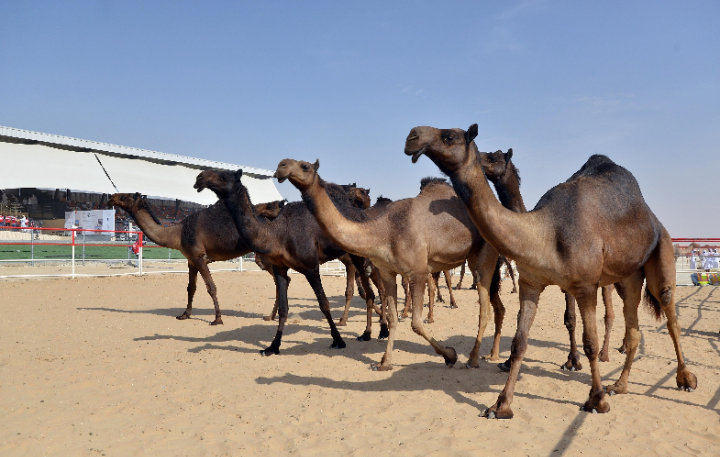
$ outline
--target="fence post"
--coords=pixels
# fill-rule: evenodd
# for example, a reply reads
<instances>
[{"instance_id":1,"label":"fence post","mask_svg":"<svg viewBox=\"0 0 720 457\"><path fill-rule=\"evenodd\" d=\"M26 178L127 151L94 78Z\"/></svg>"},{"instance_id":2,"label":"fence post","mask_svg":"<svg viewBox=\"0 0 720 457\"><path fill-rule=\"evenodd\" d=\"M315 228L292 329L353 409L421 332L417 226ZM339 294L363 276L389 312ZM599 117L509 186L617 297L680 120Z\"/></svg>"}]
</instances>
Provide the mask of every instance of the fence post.
<instances>
[{"instance_id":1,"label":"fence post","mask_svg":"<svg viewBox=\"0 0 720 457\"><path fill-rule=\"evenodd\" d=\"M82 252L82 265L85 266L85 248L86 242L85 233L84 231L82 232L83 238L82 243L83 241Z\"/></svg>"},{"instance_id":2,"label":"fence post","mask_svg":"<svg viewBox=\"0 0 720 457\"><path fill-rule=\"evenodd\" d=\"M141 277L143 274L143 269L142 271L143 261L143 234L141 231L138 236L139 244L138 260L139 274Z\"/></svg>"},{"instance_id":3,"label":"fence post","mask_svg":"<svg viewBox=\"0 0 720 457\"><path fill-rule=\"evenodd\" d=\"M243 272L243 264L244 260L242 255L239 259L238 267L239 271Z\"/></svg>"},{"instance_id":4,"label":"fence post","mask_svg":"<svg viewBox=\"0 0 720 457\"><path fill-rule=\"evenodd\" d=\"M74 279L75 277L75 231L73 228L71 231L72 235L71 242L71 278Z\"/></svg>"},{"instance_id":5,"label":"fence post","mask_svg":"<svg viewBox=\"0 0 720 457\"><path fill-rule=\"evenodd\" d=\"M31 244L31 266L34 267L34 230L32 229L30 230Z\"/></svg>"}]
</instances>

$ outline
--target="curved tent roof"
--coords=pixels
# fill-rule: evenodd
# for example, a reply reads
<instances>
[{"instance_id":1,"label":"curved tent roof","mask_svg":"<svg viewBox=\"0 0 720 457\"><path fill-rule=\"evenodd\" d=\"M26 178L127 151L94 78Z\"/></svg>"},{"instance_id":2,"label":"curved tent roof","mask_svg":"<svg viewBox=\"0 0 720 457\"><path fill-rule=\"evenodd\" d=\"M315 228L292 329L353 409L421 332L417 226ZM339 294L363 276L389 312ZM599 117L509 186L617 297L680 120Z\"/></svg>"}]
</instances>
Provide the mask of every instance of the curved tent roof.
<instances>
[{"instance_id":1,"label":"curved tent roof","mask_svg":"<svg viewBox=\"0 0 720 457\"><path fill-rule=\"evenodd\" d=\"M199 172L204 169L243 170L243 183L248 189L254 203L262 203L282 199L272 179L273 172L269 170L109 144L0 126L0 162L3 172L0 178L0 188L29 188L68 189L72 191L98 193L139 192L153 198L177 199L207 205L215 202L218 198L210 191L197 192L192 187Z\"/></svg>"}]
</instances>

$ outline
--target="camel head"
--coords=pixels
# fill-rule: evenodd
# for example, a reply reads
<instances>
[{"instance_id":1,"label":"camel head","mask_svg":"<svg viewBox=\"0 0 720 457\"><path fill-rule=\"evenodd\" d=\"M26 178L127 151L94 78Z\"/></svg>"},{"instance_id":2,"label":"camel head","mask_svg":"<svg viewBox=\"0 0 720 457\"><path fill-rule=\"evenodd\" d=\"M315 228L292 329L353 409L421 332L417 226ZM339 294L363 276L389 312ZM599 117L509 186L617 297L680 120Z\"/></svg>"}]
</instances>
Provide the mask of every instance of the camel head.
<instances>
[{"instance_id":1,"label":"camel head","mask_svg":"<svg viewBox=\"0 0 720 457\"><path fill-rule=\"evenodd\" d=\"M412 162L416 163L421 155L426 155L446 174L454 173L468 157L478 151L473 141L478 133L478 124L473 124L465 131L459 128L451 129L439 129L426 126L414 127L407 137L404 150L405 154L412 157Z\"/></svg>"},{"instance_id":2,"label":"camel head","mask_svg":"<svg viewBox=\"0 0 720 457\"><path fill-rule=\"evenodd\" d=\"M282 200L280 201L276 201L255 205L255 212L258 217L264 217L270 220L274 220L278 215L285 204L287 200Z\"/></svg>"},{"instance_id":3,"label":"camel head","mask_svg":"<svg viewBox=\"0 0 720 457\"><path fill-rule=\"evenodd\" d=\"M480 153L479 156L481 166L486 176L491 182L495 182L507 172L508 166L513 166L510 161L513 155L513 151L511 147L506 154L499 150L493 153Z\"/></svg>"},{"instance_id":4,"label":"camel head","mask_svg":"<svg viewBox=\"0 0 720 457\"><path fill-rule=\"evenodd\" d=\"M129 193L116 193L111 195L107 203L107 208L118 207L130 213L135 207L136 209L142 197L140 193L131 194Z\"/></svg>"},{"instance_id":5,"label":"camel head","mask_svg":"<svg viewBox=\"0 0 720 457\"><path fill-rule=\"evenodd\" d=\"M351 187L348 192L348 197L352 205L362 209L366 209L371 206L370 189L361 188L357 187Z\"/></svg>"},{"instance_id":6,"label":"camel head","mask_svg":"<svg viewBox=\"0 0 720 457\"><path fill-rule=\"evenodd\" d=\"M235 172L224 170L218 170L208 169L203 171L197 176L196 181L193 187L199 192L205 189L209 189L215 193L220 198L226 198L233 194L237 188L236 183L239 183L242 172L241 168Z\"/></svg>"},{"instance_id":7,"label":"camel head","mask_svg":"<svg viewBox=\"0 0 720 457\"><path fill-rule=\"evenodd\" d=\"M317 178L317 170L319 167L319 160L312 164L302 161L296 161L292 159L284 159L279 163L274 176L281 183L287 179L301 191L309 188Z\"/></svg>"}]
</instances>

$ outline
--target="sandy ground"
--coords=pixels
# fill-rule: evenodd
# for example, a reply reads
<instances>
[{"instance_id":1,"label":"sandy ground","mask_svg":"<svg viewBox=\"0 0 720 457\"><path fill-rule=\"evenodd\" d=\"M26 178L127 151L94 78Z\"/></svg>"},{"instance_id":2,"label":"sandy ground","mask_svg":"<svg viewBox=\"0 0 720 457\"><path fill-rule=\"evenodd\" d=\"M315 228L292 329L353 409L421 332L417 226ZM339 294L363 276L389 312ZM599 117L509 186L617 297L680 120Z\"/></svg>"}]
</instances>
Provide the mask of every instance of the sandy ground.
<instances>
[{"instance_id":1,"label":"sandy ground","mask_svg":"<svg viewBox=\"0 0 720 457\"><path fill-rule=\"evenodd\" d=\"M607 455L720 455L720 340L720 287L678 288L684 352L700 384L694 393L676 391L674 377L676 364L670 339L663 325L641 310L642 346L630 379L630 394L610 397L611 412L594 415L578 411L589 390L589 367L571 374L557 369L566 359L569 344L562 320L564 302L558 288L549 288L543 295L513 404L515 418L508 421L487 420L478 415L495 401L507 378L494 364L483 363L480 369L464 369L477 329L477 294L469 290L458 291L459 310L438 306L435 323L428 326L436 339L456 348L461 359L452 370L411 330L409 321L400 322L392 372L373 372L369 365L379 361L385 345L382 341L357 342L365 321L361 299L354 297L350 325L340 328L348 348L331 351L328 328L305 279L295 274L290 289L290 316L280 356L260 357L258 350L267 346L275 333L275 323L260 319L273 307L274 289L271 277L262 272L215 273L225 326L210 326L213 305L201 285L198 290L194 320L176 321L185 306L185 275L1 281L0 358L0 456L235 455L477 455L483 451L512 456ZM508 356L519 302L505 281L502 297L508 309L500 355ZM340 317L344 287L344 278L322 278L336 318ZM605 384L615 382L624 358L613 350L611 362L600 364ZM620 346L624 330L620 300L615 296L617 317L611 346ZM486 335L482 352L488 352L491 340Z\"/></svg>"}]
</instances>

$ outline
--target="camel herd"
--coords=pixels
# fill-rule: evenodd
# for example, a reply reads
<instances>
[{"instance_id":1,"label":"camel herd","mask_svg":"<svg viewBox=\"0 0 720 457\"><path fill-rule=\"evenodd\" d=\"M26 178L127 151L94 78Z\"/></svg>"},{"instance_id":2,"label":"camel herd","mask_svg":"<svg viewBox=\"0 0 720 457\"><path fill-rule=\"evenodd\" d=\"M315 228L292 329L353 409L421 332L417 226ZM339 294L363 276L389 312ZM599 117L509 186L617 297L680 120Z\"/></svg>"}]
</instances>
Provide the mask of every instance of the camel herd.
<instances>
[{"instance_id":1,"label":"camel herd","mask_svg":"<svg viewBox=\"0 0 720 457\"><path fill-rule=\"evenodd\" d=\"M253 205L240 171L205 170L196 178L195 189L215 192L219 201L175 225L162 227L144 197L138 194L113 194L108 203L128 212L151 241L180 251L189 260L188 307L177 319L189 319L199 271L214 302L216 316L213 325L222 324L220 308L208 263L255 252L260 265L273 276L276 286L275 309L269 319L278 314L278 329L270 346L260 352L266 356L279 354L288 312L289 269L304 275L315 292L320 308L330 327L333 349L346 347L333 319L320 277L320 265L335 258L344 262L348 272L345 313L337 325L345 324L355 281L367 307L367 325L359 341L371 339L373 314L380 314L380 338L387 338L386 352L374 370L392 370L393 347L398 323L397 275L406 286L404 318L412 306L412 326L451 367L459 360L455 349L438 343L423 325L433 320L434 287L440 272L469 264L479 300L478 334L466 366L479 368L480 345L492 312L495 330L489 361L499 361L499 344L505 309L499 295L499 266L509 258L517 262L520 308L509 360L497 365L510 374L497 402L483 414L489 418L508 419L514 417L510 407L540 295L547 285L558 285L566 295L565 321L572 348L563 369L578 370L582 368L575 340L576 303L583 323L583 346L592 371L592 386L583 410L601 414L610 410L606 396L627 393L629 375L639 341L638 309L645 283L644 301L658 318L665 315L678 362L676 381L679 389L693 391L698 379L686 368L679 342L680 330L675 311L675 263L670 235L645 203L633 174L604 156L593 154L577 173L546 192L532 211L527 212L520 191L520 176L512 161L512 152L481 153L476 146L477 124L466 130L417 127L410 131L403 150L415 162L425 155L451 180L427 179L416 197L395 201L380 198L370 207L369 191L353 185L340 186L323 180L318 174L319 164L286 159L278 164L275 176L280 183L288 180L303 194L300 202ZM611 295L614 286L622 300L626 331L621 350L627 358L619 380L611 386L602 387L598 363L609 359L609 336L614 316ZM605 304L605 338L601 349L598 341L595 312L599 287ZM422 318L426 285L430 285L430 306L426 322ZM370 280L378 290L382 305L377 308Z\"/></svg>"}]
</instances>

